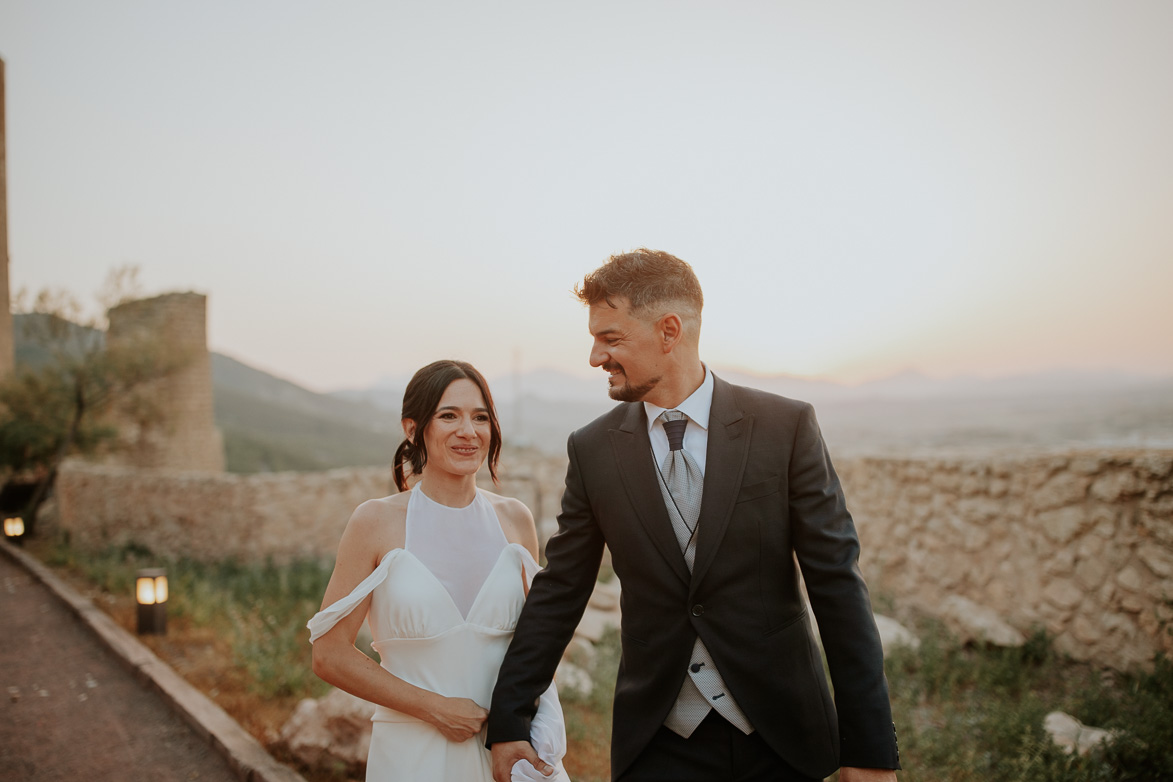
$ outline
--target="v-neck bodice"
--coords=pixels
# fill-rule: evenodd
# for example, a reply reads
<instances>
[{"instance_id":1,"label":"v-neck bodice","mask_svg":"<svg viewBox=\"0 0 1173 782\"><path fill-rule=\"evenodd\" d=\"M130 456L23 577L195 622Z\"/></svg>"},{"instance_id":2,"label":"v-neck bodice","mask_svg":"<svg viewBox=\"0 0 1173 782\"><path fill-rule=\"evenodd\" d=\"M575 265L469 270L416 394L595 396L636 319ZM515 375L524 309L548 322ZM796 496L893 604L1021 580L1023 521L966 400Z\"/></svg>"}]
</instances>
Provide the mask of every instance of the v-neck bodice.
<instances>
[{"instance_id":1,"label":"v-neck bodice","mask_svg":"<svg viewBox=\"0 0 1173 782\"><path fill-rule=\"evenodd\" d=\"M502 530L499 518L487 496L478 490L469 504L463 507L449 507L429 498L420 486L409 494L406 521L404 548L426 567L448 593L462 617L467 616L485 581L498 560L500 552L508 543Z\"/></svg>"}]
</instances>

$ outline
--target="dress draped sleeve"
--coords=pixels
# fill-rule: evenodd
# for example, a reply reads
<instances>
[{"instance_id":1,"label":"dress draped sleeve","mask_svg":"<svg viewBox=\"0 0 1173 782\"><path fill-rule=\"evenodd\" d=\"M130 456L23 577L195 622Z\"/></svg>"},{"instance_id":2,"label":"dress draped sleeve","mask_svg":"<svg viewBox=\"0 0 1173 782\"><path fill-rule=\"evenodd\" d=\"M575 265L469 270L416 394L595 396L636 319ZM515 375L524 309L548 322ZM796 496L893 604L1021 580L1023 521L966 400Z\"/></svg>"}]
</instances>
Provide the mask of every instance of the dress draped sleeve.
<instances>
[{"instance_id":1,"label":"dress draped sleeve","mask_svg":"<svg viewBox=\"0 0 1173 782\"><path fill-rule=\"evenodd\" d=\"M519 544L510 544L518 550L519 554L519 558L522 564L527 586L533 579L536 574L542 569L540 564L535 560L529 550Z\"/></svg>"},{"instance_id":2,"label":"dress draped sleeve","mask_svg":"<svg viewBox=\"0 0 1173 782\"><path fill-rule=\"evenodd\" d=\"M392 563L404 549L393 549L385 554L379 564L351 593L315 614L307 623L307 628L311 631L310 640L311 644L334 627L340 621L349 614L386 579Z\"/></svg>"}]
</instances>

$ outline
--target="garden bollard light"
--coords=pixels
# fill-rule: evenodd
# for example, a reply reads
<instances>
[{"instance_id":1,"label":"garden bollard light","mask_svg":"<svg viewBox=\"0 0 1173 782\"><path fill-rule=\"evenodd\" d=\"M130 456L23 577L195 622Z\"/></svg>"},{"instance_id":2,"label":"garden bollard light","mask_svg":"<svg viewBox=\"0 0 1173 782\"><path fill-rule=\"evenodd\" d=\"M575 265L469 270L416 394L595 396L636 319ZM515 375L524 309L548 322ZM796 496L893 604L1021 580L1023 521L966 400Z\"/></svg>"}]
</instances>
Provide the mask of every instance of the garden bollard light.
<instances>
[{"instance_id":1,"label":"garden bollard light","mask_svg":"<svg viewBox=\"0 0 1173 782\"><path fill-rule=\"evenodd\" d=\"M137 634L166 634L166 605L168 598L167 578L163 569L143 569L138 572L136 580L137 624Z\"/></svg>"}]
</instances>

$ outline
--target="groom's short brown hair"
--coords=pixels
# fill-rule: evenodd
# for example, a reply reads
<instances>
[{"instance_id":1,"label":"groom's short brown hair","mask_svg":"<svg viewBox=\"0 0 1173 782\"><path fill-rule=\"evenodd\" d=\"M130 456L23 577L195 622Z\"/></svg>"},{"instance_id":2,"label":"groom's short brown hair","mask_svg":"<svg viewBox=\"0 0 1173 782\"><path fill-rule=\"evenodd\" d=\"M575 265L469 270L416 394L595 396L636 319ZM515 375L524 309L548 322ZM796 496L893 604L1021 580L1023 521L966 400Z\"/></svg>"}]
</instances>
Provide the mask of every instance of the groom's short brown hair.
<instances>
[{"instance_id":1,"label":"groom's short brown hair","mask_svg":"<svg viewBox=\"0 0 1173 782\"><path fill-rule=\"evenodd\" d=\"M629 302L632 314L638 317L659 316L668 308L681 309L681 317L690 317L699 323L703 302L703 295L699 281L689 264L668 253L643 247L629 252L612 255L602 266L585 276L581 284L575 286L574 293L582 303L589 306L604 302L616 308L615 298L624 298Z\"/></svg>"}]
</instances>

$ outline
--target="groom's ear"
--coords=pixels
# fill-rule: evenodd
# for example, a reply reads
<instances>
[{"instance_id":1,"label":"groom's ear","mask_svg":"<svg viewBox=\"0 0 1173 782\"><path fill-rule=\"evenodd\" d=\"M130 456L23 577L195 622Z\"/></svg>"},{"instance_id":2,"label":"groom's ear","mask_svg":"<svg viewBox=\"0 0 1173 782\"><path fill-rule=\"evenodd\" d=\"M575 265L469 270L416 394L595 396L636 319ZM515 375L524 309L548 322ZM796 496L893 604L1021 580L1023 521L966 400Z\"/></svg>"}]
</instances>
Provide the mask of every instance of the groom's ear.
<instances>
[{"instance_id":1,"label":"groom's ear","mask_svg":"<svg viewBox=\"0 0 1173 782\"><path fill-rule=\"evenodd\" d=\"M680 342L683 336L683 324L680 316L673 312L669 312L661 317L657 324L657 328L662 345L663 353L669 353Z\"/></svg>"}]
</instances>

